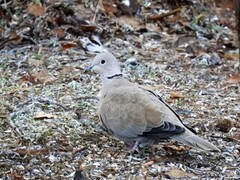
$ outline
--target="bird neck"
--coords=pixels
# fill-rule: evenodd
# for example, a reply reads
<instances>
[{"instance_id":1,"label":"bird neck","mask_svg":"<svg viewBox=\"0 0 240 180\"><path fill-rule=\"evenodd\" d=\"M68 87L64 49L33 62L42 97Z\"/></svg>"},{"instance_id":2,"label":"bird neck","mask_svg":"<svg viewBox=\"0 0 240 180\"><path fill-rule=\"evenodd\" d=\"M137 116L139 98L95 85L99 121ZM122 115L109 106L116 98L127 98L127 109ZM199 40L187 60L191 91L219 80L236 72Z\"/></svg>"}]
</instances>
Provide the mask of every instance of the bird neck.
<instances>
[{"instance_id":1,"label":"bird neck","mask_svg":"<svg viewBox=\"0 0 240 180\"><path fill-rule=\"evenodd\" d=\"M105 85L109 84L115 79L117 79L123 77L123 75L120 71L120 73L117 73L113 75L103 76L101 76L102 84Z\"/></svg>"},{"instance_id":2,"label":"bird neck","mask_svg":"<svg viewBox=\"0 0 240 180\"><path fill-rule=\"evenodd\" d=\"M120 73L121 74L117 74L110 76L108 76L107 79L112 79L116 77L120 77L124 76Z\"/></svg>"}]
</instances>

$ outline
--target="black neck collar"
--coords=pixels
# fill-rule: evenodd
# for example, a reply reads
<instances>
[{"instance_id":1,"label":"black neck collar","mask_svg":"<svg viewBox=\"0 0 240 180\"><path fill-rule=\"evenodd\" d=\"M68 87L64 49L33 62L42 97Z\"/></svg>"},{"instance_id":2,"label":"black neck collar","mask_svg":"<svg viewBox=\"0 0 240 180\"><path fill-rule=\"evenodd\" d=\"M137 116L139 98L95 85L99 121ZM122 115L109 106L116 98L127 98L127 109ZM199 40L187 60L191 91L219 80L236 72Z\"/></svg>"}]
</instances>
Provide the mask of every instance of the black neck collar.
<instances>
[{"instance_id":1,"label":"black neck collar","mask_svg":"<svg viewBox=\"0 0 240 180\"><path fill-rule=\"evenodd\" d=\"M107 79L112 79L116 77L122 77L122 74L115 74L115 75L107 77Z\"/></svg>"}]
</instances>

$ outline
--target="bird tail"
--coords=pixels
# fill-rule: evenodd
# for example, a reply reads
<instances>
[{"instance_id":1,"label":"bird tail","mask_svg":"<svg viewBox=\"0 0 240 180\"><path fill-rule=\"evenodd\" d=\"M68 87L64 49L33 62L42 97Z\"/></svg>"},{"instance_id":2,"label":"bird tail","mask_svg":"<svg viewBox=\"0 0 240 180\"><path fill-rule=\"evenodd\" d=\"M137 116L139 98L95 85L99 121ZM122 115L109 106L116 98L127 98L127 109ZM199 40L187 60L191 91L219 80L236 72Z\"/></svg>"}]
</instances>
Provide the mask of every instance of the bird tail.
<instances>
[{"instance_id":1,"label":"bird tail","mask_svg":"<svg viewBox=\"0 0 240 180\"><path fill-rule=\"evenodd\" d=\"M191 132L192 131L186 130L188 131L181 135L172 136L171 138L185 144L190 146L198 150L203 151L216 151L220 152L220 149L219 149L211 143L204 139L198 136Z\"/></svg>"}]
</instances>

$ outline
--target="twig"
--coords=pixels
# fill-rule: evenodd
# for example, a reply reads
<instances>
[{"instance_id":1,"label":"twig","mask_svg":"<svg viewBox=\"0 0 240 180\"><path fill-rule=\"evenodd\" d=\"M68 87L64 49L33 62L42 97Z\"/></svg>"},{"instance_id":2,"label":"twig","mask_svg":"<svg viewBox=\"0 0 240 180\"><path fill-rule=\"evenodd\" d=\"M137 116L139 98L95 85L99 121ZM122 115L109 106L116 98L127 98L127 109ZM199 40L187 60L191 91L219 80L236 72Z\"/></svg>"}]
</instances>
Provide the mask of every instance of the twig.
<instances>
[{"instance_id":1,"label":"twig","mask_svg":"<svg viewBox=\"0 0 240 180\"><path fill-rule=\"evenodd\" d=\"M15 133L16 136L17 134L17 136L22 138L23 136L24 138L24 133L21 132L18 128L11 120L12 119L7 118L5 122L12 128Z\"/></svg>"},{"instance_id":2,"label":"twig","mask_svg":"<svg viewBox=\"0 0 240 180\"><path fill-rule=\"evenodd\" d=\"M149 16L148 19L156 21L159 20L163 19L163 18L177 13L181 11L181 8L177 8L179 9L176 9L172 11L165 13L163 13L155 15Z\"/></svg>"},{"instance_id":3,"label":"twig","mask_svg":"<svg viewBox=\"0 0 240 180\"><path fill-rule=\"evenodd\" d=\"M102 3L102 0L98 0L95 11L93 19L92 18L92 23L95 23L96 17L97 14L99 9L100 3L101 1Z\"/></svg>"},{"instance_id":4,"label":"twig","mask_svg":"<svg viewBox=\"0 0 240 180\"><path fill-rule=\"evenodd\" d=\"M86 96L82 97L78 97L73 99L74 100L78 100L85 99L83 100L87 99L90 99L99 100L99 98L95 96Z\"/></svg>"}]
</instances>

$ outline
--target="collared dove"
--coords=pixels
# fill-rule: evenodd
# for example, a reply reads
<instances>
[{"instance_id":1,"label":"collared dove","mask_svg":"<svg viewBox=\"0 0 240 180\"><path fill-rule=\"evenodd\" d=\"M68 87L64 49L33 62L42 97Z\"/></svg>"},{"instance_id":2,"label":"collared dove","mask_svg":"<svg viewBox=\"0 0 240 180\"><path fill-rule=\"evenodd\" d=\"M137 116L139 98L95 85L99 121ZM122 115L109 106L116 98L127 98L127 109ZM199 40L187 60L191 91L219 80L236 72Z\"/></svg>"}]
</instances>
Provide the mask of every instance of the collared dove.
<instances>
[{"instance_id":1,"label":"collared dove","mask_svg":"<svg viewBox=\"0 0 240 180\"><path fill-rule=\"evenodd\" d=\"M110 52L99 53L94 59L88 70L92 70L100 75L102 83L101 95L98 113L102 123L107 132L121 140L127 145L132 145L132 150L138 150L138 145L143 145L156 143L163 139L173 139L190 146L198 150L205 151L220 151L219 149L209 142L198 136L192 130L182 123L181 119L173 109L168 105L157 95L153 92L144 88L139 85L129 81L123 77L118 61Z\"/></svg>"}]
</instances>

